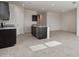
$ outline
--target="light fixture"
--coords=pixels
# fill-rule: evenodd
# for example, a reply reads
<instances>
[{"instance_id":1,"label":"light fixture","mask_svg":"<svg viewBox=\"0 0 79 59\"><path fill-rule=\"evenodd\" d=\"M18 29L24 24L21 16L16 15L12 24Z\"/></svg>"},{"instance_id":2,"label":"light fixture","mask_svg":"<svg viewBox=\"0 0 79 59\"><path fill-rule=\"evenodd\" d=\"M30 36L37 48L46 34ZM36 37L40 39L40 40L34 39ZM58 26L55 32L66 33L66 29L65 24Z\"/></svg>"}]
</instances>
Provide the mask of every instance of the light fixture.
<instances>
[{"instance_id":1,"label":"light fixture","mask_svg":"<svg viewBox=\"0 0 79 59\"><path fill-rule=\"evenodd\" d=\"M52 4L50 5L54 7L55 5L56 4Z\"/></svg>"},{"instance_id":2,"label":"light fixture","mask_svg":"<svg viewBox=\"0 0 79 59\"><path fill-rule=\"evenodd\" d=\"M21 5L24 7L24 4Z\"/></svg>"},{"instance_id":3,"label":"light fixture","mask_svg":"<svg viewBox=\"0 0 79 59\"><path fill-rule=\"evenodd\" d=\"M45 10L43 7L42 10Z\"/></svg>"}]
</instances>

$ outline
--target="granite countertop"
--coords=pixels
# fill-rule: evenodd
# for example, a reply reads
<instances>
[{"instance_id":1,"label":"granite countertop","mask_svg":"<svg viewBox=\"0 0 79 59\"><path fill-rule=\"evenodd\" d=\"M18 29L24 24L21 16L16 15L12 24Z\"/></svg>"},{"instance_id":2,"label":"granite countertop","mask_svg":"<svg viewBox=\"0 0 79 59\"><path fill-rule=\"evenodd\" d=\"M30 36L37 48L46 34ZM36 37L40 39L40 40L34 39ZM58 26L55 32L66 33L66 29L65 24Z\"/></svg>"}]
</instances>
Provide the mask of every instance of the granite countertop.
<instances>
[{"instance_id":1,"label":"granite countertop","mask_svg":"<svg viewBox=\"0 0 79 59\"><path fill-rule=\"evenodd\" d=\"M37 27L46 27L48 26L43 26L35 24L31 25Z\"/></svg>"},{"instance_id":2,"label":"granite countertop","mask_svg":"<svg viewBox=\"0 0 79 59\"><path fill-rule=\"evenodd\" d=\"M9 29L17 29L14 27L4 27L2 28L1 26L0 30Z\"/></svg>"},{"instance_id":3,"label":"granite countertop","mask_svg":"<svg viewBox=\"0 0 79 59\"><path fill-rule=\"evenodd\" d=\"M0 30L7 29L16 29L16 27L12 25L7 25L9 26L0 27Z\"/></svg>"}]
</instances>

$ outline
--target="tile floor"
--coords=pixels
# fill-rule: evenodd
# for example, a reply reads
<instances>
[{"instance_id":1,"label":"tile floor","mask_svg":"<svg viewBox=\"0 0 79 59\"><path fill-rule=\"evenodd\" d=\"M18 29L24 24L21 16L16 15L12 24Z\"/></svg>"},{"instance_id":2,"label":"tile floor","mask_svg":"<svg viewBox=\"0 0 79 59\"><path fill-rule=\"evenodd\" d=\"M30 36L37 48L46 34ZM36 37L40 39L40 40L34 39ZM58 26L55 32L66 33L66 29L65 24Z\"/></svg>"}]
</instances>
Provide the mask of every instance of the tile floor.
<instances>
[{"instance_id":1,"label":"tile floor","mask_svg":"<svg viewBox=\"0 0 79 59\"><path fill-rule=\"evenodd\" d=\"M17 44L15 46L7 48L1 49L0 50L0 56L3 57L79 57L79 37L78 37L73 33L62 31L53 31L55 32L51 32L50 35L50 39L47 39L39 40L34 37L30 34L26 34L20 35L17 37ZM57 46L45 49L37 51L32 51L29 47L34 45L41 44L46 43L44 42L49 42L50 41L57 41L62 43L62 45Z\"/></svg>"}]
</instances>

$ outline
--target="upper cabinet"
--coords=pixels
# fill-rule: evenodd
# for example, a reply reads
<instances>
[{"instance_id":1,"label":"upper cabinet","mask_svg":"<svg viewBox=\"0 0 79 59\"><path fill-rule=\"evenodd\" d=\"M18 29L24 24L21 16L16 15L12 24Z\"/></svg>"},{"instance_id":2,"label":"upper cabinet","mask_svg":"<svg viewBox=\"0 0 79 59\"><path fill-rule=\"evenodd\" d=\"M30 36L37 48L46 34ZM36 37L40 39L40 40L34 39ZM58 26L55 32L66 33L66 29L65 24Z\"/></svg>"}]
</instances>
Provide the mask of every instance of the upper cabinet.
<instances>
[{"instance_id":1,"label":"upper cabinet","mask_svg":"<svg viewBox=\"0 0 79 59\"><path fill-rule=\"evenodd\" d=\"M10 14L9 7L9 3L8 2L0 1L0 16L1 20L9 20Z\"/></svg>"}]
</instances>

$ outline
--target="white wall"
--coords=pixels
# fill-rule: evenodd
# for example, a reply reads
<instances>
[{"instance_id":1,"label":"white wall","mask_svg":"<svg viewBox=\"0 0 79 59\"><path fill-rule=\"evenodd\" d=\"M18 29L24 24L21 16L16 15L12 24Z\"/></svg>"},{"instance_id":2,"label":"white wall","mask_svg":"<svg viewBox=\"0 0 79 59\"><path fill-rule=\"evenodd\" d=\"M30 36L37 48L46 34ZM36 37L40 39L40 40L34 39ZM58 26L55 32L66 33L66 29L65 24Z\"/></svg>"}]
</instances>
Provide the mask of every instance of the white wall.
<instances>
[{"instance_id":1,"label":"white wall","mask_svg":"<svg viewBox=\"0 0 79 59\"><path fill-rule=\"evenodd\" d=\"M61 26L62 30L66 31L75 32L76 32L76 10L71 10L73 11L66 12L62 14L61 24L62 28Z\"/></svg>"},{"instance_id":2,"label":"white wall","mask_svg":"<svg viewBox=\"0 0 79 59\"><path fill-rule=\"evenodd\" d=\"M36 12L40 15L40 19L38 19L37 24L41 26L47 26L47 12Z\"/></svg>"},{"instance_id":3,"label":"white wall","mask_svg":"<svg viewBox=\"0 0 79 59\"><path fill-rule=\"evenodd\" d=\"M23 34L24 32L24 8L23 8L20 6L12 4L9 4L10 12L10 20L8 21L4 21L6 25L7 24L14 24L17 30L17 34Z\"/></svg>"},{"instance_id":4,"label":"white wall","mask_svg":"<svg viewBox=\"0 0 79 59\"><path fill-rule=\"evenodd\" d=\"M15 6L13 4L9 4L10 16L9 22L8 20L3 22L7 23L5 24L14 24L15 25L16 24L15 15Z\"/></svg>"},{"instance_id":5,"label":"white wall","mask_svg":"<svg viewBox=\"0 0 79 59\"><path fill-rule=\"evenodd\" d=\"M17 30L17 34L23 34L24 32L24 8L19 6L15 6L15 17Z\"/></svg>"},{"instance_id":6,"label":"white wall","mask_svg":"<svg viewBox=\"0 0 79 59\"><path fill-rule=\"evenodd\" d=\"M79 7L77 7L77 36L79 36Z\"/></svg>"},{"instance_id":7,"label":"white wall","mask_svg":"<svg viewBox=\"0 0 79 59\"><path fill-rule=\"evenodd\" d=\"M32 15L36 15L38 13L35 11L24 9L24 32L31 32L31 26L32 24L36 24L36 21L32 21Z\"/></svg>"},{"instance_id":8,"label":"white wall","mask_svg":"<svg viewBox=\"0 0 79 59\"><path fill-rule=\"evenodd\" d=\"M31 32L31 26L32 24L36 24L36 22L32 21L32 15L36 15L38 13L36 11L28 10L23 8L23 7L13 4L9 4L10 12L10 20L8 21L4 21L6 25L7 24L14 24L17 30L17 34L19 35L20 34L24 34L26 32Z\"/></svg>"},{"instance_id":9,"label":"white wall","mask_svg":"<svg viewBox=\"0 0 79 59\"><path fill-rule=\"evenodd\" d=\"M50 29L50 31L56 30L60 30L61 28L60 21L61 23L60 18L60 14L58 13L51 12L47 12L47 25Z\"/></svg>"},{"instance_id":10,"label":"white wall","mask_svg":"<svg viewBox=\"0 0 79 59\"><path fill-rule=\"evenodd\" d=\"M57 30L62 30L72 32L76 32L76 9L74 10L63 13L57 13L51 12L47 12L47 26L50 27L50 31Z\"/></svg>"}]
</instances>

